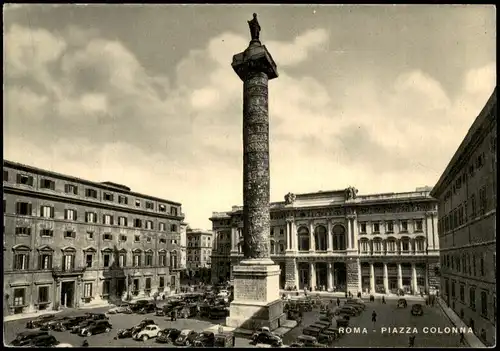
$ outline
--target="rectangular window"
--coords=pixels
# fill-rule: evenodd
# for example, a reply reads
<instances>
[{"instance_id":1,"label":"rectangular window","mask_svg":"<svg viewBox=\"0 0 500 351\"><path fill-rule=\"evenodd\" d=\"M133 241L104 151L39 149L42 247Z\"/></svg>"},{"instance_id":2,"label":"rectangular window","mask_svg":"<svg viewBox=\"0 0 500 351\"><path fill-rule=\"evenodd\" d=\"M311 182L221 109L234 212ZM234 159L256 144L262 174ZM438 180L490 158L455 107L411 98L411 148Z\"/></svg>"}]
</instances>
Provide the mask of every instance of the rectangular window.
<instances>
[{"instance_id":1,"label":"rectangular window","mask_svg":"<svg viewBox=\"0 0 500 351\"><path fill-rule=\"evenodd\" d=\"M104 192L103 195L103 199L106 201L113 201L114 197L112 193L110 193Z\"/></svg>"},{"instance_id":2,"label":"rectangular window","mask_svg":"<svg viewBox=\"0 0 500 351\"><path fill-rule=\"evenodd\" d=\"M17 177L17 184L27 185L29 186L33 186L33 176L27 175L18 174Z\"/></svg>"},{"instance_id":3,"label":"rectangular window","mask_svg":"<svg viewBox=\"0 0 500 351\"><path fill-rule=\"evenodd\" d=\"M465 301L465 286L464 284L460 284L460 300L463 304Z\"/></svg>"},{"instance_id":4,"label":"rectangular window","mask_svg":"<svg viewBox=\"0 0 500 351\"><path fill-rule=\"evenodd\" d=\"M52 253L42 252L39 257L39 270L48 270L52 268Z\"/></svg>"},{"instance_id":5,"label":"rectangular window","mask_svg":"<svg viewBox=\"0 0 500 351\"><path fill-rule=\"evenodd\" d=\"M134 227L137 228L141 228L142 226L142 220L140 219L135 219L134 222Z\"/></svg>"},{"instance_id":6,"label":"rectangular window","mask_svg":"<svg viewBox=\"0 0 500 351\"><path fill-rule=\"evenodd\" d=\"M150 291L151 289L151 278L146 278L145 283L145 289L146 291Z\"/></svg>"},{"instance_id":7,"label":"rectangular window","mask_svg":"<svg viewBox=\"0 0 500 351\"><path fill-rule=\"evenodd\" d=\"M476 201L474 193L473 195L472 193L470 202L471 208L471 212L470 210L471 215L471 219L472 219L476 217Z\"/></svg>"},{"instance_id":8,"label":"rectangular window","mask_svg":"<svg viewBox=\"0 0 500 351\"><path fill-rule=\"evenodd\" d=\"M74 255L70 254L65 254L63 257L63 267L64 271L72 271L74 268Z\"/></svg>"},{"instance_id":9,"label":"rectangular window","mask_svg":"<svg viewBox=\"0 0 500 351\"><path fill-rule=\"evenodd\" d=\"M118 203L121 204L128 205L128 198L126 196L120 195L118 197Z\"/></svg>"},{"instance_id":10,"label":"rectangular window","mask_svg":"<svg viewBox=\"0 0 500 351\"><path fill-rule=\"evenodd\" d=\"M104 267L109 267L111 263L111 254L107 254L107 253L103 255L103 263Z\"/></svg>"},{"instance_id":11,"label":"rectangular window","mask_svg":"<svg viewBox=\"0 0 500 351\"><path fill-rule=\"evenodd\" d=\"M415 220L415 231L418 232L422 232L423 230L423 223L422 219L419 219Z\"/></svg>"},{"instance_id":12,"label":"rectangular window","mask_svg":"<svg viewBox=\"0 0 500 351\"><path fill-rule=\"evenodd\" d=\"M402 251L409 251L409 242L407 241L403 241L402 244Z\"/></svg>"},{"instance_id":13,"label":"rectangular window","mask_svg":"<svg viewBox=\"0 0 500 351\"><path fill-rule=\"evenodd\" d=\"M91 231L87 231L87 239L89 240L93 240L94 238L94 232Z\"/></svg>"},{"instance_id":14,"label":"rectangular window","mask_svg":"<svg viewBox=\"0 0 500 351\"><path fill-rule=\"evenodd\" d=\"M170 229L171 227L171 232L177 232L177 225L175 224L171 224Z\"/></svg>"},{"instance_id":15,"label":"rectangular window","mask_svg":"<svg viewBox=\"0 0 500 351\"><path fill-rule=\"evenodd\" d=\"M159 211L162 212L166 212L167 210L166 205L162 204L159 204Z\"/></svg>"},{"instance_id":16,"label":"rectangular window","mask_svg":"<svg viewBox=\"0 0 500 351\"><path fill-rule=\"evenodd\" d=\"M72 230L66 230L64 233L64 238L75 238L76 236L76 232Z\"/></svg>"},{"instance_id":17,"label":"rectangular window","mask_svg":"<svg viewBox=\"0 0 500 351\"><path fill-rule=\"evenodd\" d=\"M161 244L166 244L166 242L167 242L165 238L160 238L159 241Z\"/></svg>"},{"instance_id":18,"label":"rectangular window","mask_svg":"<svg viewBox=\"0 0 500 351\"><path fill-rule=\"evenodd\" d=\"M85 221L88 223L96 223L97 221L97 213L91 212L86 212L85 215Z\"/></svg>"},{"instance_id":19,"label":"rectangular window","mask_svg":"<svg viewBox=\"0 0 500 351\"><path fill-rule=\"evenodd\" d=\"M166 226L164 222L160 222L159 225L159 231L164 231L166 230Z\"/></svg>"},{"instance_id":20,"label":"rectangular window","mask_svg":"<svg viewBox=\"0 0 500 351\"><path fill-rule=\"evenodd\" d=\"M165 281L164 277L159 277L159 288L164 288L165 286Z\"/></svg>"},{"instance_id":21,"label":"rectangular window","mask_svg":"<svg viewBox=\"0 0 500 351\"><path fill-rule=\"evenodd\" d=\"M84 297L87 298L92 297L92 292L93 288L92 283L85 283L84 286Z\"/></svg>"},{"instance_id":22,"label":"rectangular window","mask_svg":"<svg viewBox=\"0 0 500 351\"><path fill-rule=\"evenodd\" d=\"M152 202L146 201L146 209L149 209L154 210L154 203Z\"/></svg>"},{"instance_id":23,"label":"rectangular window","mask_svg":"<svg viewBox=\"0 0 500 351\"><path fill-rule=\"evenodd\" d=\"M128 222L127 224L127 218L125 217L119 217L119 225L122 226L127 226Z\"/></svg>"},{"instance_id":24,"label":"rectangular window","mask_svg":"<svg viewBox=\"0 0 500 351\"><path fill-rule=\"evenodd\" d=\"M24 306L25 304L25 288L18 288L14 289L14 294L13 305L16 306Z\"/></svg>"},{"instance_id":25,"label":"rectangular window","mask_svg":"<svg viewBox=\"0 0 500 351\"><path fill-rule=\"evenodd\" d=\"M95 189L87 188L85 191L85 196L90 198L94 198L97 199L97 191Z\"/></svg>"},{"instance_id":26,"label":"rectangular window","mask_svg":"<svg viewBox=\"0 0 500 351\"><path fill-rule=\"evenodd\" d=\"M78 195L78 187L76 185L70 184L65 184L65 193L70 194Z\"/></svg>"},{"instance_id":27,"label":"rectangular window","mask_svg":"<svg viewBox=\"0 0 500 351\"><path fill-rule=\"evenodd\" d=\"M136 242L140 242L140 236L139 235L135 235L134 240Z\"/></svg>"},{"instance_id":28,"label":"rectangular window","mask_svg":"<svg viewBox=\"0 0 500 351\"><path fill-rule=\"evenodd\" d=\"M471 287L469 293L469 304L470 308L474 311L476 310L475 292L475 288L473 287Z\"/></svg>"},{"instance_id":29,"label":"rectangular window","mask_svg":"<svg viewBox=\"0 0 500 351\"><path fill-rule=\"evenodd\" d=\"M31 228L29 227L16 227L15 230L16 235L30 235L31 233Z\"/></svg>"},{"instance_id":30,"label":"rectangular window","mask_svg":"<svg viewBox=\"0 0 500 351\"><path fill-rule=\"evenodd\" d=\"M170 214L174 216L177 216L178 212L177 213L177 208L175 207L171 207L170 210Z\"/></svg>"},{"instance_id":31,"label":"rectangular window","mask_svg":"<svg viewBox=\"0 0 500 351\"><path fill-rule=\"evenodd\" d=\"M484 185L479 191L479 200L480 214L482 215L485 213L487 206L486 187Z\"/></svg>"},{"instance_id":32,"label":"rectangular window","mask_svg":"<svg viewBox=\"0 0 500 351\"><path fill-rule=\"evenodd\" d=\"M380 227L379 223L373 223L373 229L374 233L379 233L380 231Z\"/></svg>"},{"instance_id":33,"label":"rectangular window","mask_svg":"<svg viewBox=\"0 0 500 351\"><path fill-rule=\"evenodd\" d=\"M9 174L7 170L4 170L3 173L3 181L7 181L6 182L8 181L8 176Z\"/></svg>"},{"instance_id":34,"label":"rectangular window","mask_svg":"<svg viewBox=\"0 0 500 351\"><path fill-rule=\"evenodd\" d=\"M135 205L136 207L140 207L141 205L141 201L138 199L135 200Z\"/></svg>"},{"instance_id":35,"label":"rectangular window","mask_svg":"<svg viewBox=\"0 0 500 351\"><path fill-rule=\"evenodd\" d=\"M112 234L110 233L104 233L103 236L103 240L112 240Z\"/></svg>"},{"instance_id":36,"label":"rectangular window","mask_svg":"<svg viewBox=\"0 0 500 351\"><path fill-rule=\"evenodd\" d=\"M126 267L126 254L122 253L119 256L119 266L122 267Z\"/></svg>"},{"instance_id":37,"label":"rectangular window","mask_svg":"<svg viewBox=\"0 0 500 351\"><path fill-rule=\"evenodd\" d=\"M485 273L484 256L483 254L480 258L480 274L481 276L485 276Z\"/></svg>"},{"instance_id":38,"label":"rectangular window","mask_svg":"<svg viewBox=\"0 0 500 351\"><path fill-rule=\"evenodd\" d=\"M55 188L55 182L52 180L42 178L40 182L40 187L43 189L47 189L54 190Z\"/></svg>"},{"instance_id":39,"label":"rectangular window","mask_svg":"<svg viewBox=\"0 0 500 351\"><path fill-rule=\"evenodd\" d=\"M125 235L120 235L120 241L122 242L126 242L127 240L127 236Z\"/></svg>"},{"instance_id":40,"label":"rectangular window","mask_svg":"<svg viewBox=\"0 0 500 351\"><path fill-rule=\"evenodd\" d=\"M109 297L110 287L110 280L105 280L103 281L102 290L102 296L107 299Z\"/></svg>"},{"instance_id":41,"label":"rectangular window","mask_svg":"<svg viewBox=\"0 0 500 351\"><path fill-rule=\"evenodd\" d=\"M113 216L105 214L104 216L103 214L103 224L108 225L113 225Z\"/></svg>"},{"instance_id":42,"label":"rectangular window","mask_svg":"<svg viewBox=\"0 0 500 351\"><path fill-rule=\"evenodd\" d=\"M453 281L451 283L451 294L452 298L455 298L456 295L455 290L456 283L457 282Z\"/></svg>"},{"instance_id":43,"label":"rectangular window","mask_svg":"<svg viewBox=\"0 0 500 351\"><path fill-rule=\"evenodd\" d=\"M27 270L29 267L29 257L27 252L22 252L18 253L15 253L14 258L14 270Z\"/></svg>"},{"instance_id":44,"label":"rectangular window","mask_svg":"<svg viewBox=\"0 0 500 351\"><path fill-rule=\"evenodd\" d=\"M41 229L40 232L40 236L43 237L53 237L53 230L51 229Z\"/></svg>"},{"instance_id":45,"label":"rectangular window","mask_svg":"<svg viewBox=\"0 0 500 351\"><path fill-rule=\"evenodd\" d=\"M93 262L93 255L91 254L86 254L86 267L88 268L92 268Z\"/></svg>"},{"instance_id":46,"label":"rectangular window","mask_svg":"<svg viewBox=\"0 0 500 351\"><path fill-rule=\"evenodd\" d=\"M160 255L159 253L159 266L164 267L166 267L166 262L167 262L166 258L166 254L165 253L161 253Z\"/></svg>"},{"instance_id":47,"label":"rectangular window","mask_svg":"<svg viewBox=\"0 0 500 351\"><path fill-rule=\"evenodd\" d=\"M67 220L71 220L76 221L77 219L77 214L76 210L72 209L66 209L65 212L65 219Z\"/></svg>"},{"instance_id":48,"label":"rectangular window","mask_svg":"<svg viewBox=\"0 0 500 351\"><path fill-rule=\"evenodd\" d=\"M152 241L151 237L146 237L146 239L148 243Z\"/></svg>"},{"instance_id":49,"label":"rectangular window","mask_svg":"<svg viewBox=\"0 0 500 351\"><path fill-rule=\"evenodd\" d=\"M387 232L389 233L393 233L394 229L394 225L393 221L388 221L387 224Z\"/></svg>"},{"instance_id":50,"label":"rectangular window","mask_svg":"<svg viewBox=\"0 0 500 351\"><path fill-rule=\"evenodd\" d=\"M141 265L141 255L139 254L134 254L133 257L133 263L134 267L140 267Z\"/></svg>"},{"instance_id":51,"label":"rectangular window","mask_svg":"<svg viewBox=\"0 0 500 351\"><path fill-rule=\"evenodd\" d=\"M147 221L146 222L146 229L151 229L149 230L153 229L153 222L149 220Z\"/></svg>"},{"instance_id":52,"label":"rectangular window","mask_svg":"<svg viewBox=\"0 0 500 351\"><path fill-rule=\"evenodd\" d=\"M401 232L407 232L408 230L408 224L406 220L402 220L404 221L401 221Z\"/></svg>"},{"instance_id":53,"label":"rectangular window","mask_svg":"<svg viewBox=\"0 0 500 351\"><path fill-rule=\"evenodd\" d=\"M464 216L463 207L461 204L458 208L458 225L460 226L464 224L464 221L463 214Z\"/></svg>"},{"instance_id":54,"label":"rectangular window","mask_svg":"<svg viewBox=\"0 0 500 351\"><path fill-rule=\"evenodd\" d=\"M40 216L44 218L54 218L54 207L50 206L41 206L40 211Z\"/></svg>"},{"instance_id":55,"label":"rectangular window","mask_svg":"<svg viewBox=\"0 0 500 351\"><path fill-rule=\"evenodd\" d=\"M150 267L153 266L153 254L149 253L147 253L145 257L146 261L146 266Z\"/></svg>"},{"instance_id":56,"label":"rectangular window","mask_svg":"<svg viewBox=\"0 0 500 351\"><path fill-rule=\"evenodd\" d=\"M32 214L32 206L30 203L20 202L16 202L16 214L21 215L27 215L31 216Z\"/></svg>"},{"instance_id":57,"label":"rectangular window","mask_svg":"<svg viewBox=\"0 0 500 351\"><path fill-rule=\"evenodd\" d=\"M38 303L40 304L49 302L49 287L47 286L40 286L38 289Z\"/></svg>"}]
</instances>

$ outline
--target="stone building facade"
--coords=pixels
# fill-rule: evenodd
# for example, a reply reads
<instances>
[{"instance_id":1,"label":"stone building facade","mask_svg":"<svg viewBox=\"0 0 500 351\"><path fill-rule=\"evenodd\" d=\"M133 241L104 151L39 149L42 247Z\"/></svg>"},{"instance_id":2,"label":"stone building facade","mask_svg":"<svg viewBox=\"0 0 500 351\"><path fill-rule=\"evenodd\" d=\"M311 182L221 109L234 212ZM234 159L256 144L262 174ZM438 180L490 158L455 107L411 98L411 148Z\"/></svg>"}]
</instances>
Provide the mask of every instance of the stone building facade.
<instances>
[{"instance_id":1,"label":"stone building facade","mask_svg":"<svg viewBox=\"0 0 500 351\"><path fill-rule=\"evenodd\" d=\"M271 203L271 224L270 239L271 257L281 268L280 282L281 288L308 288L332 291L396 292L400 289L416 293L433 287L438 288L439 242L437 232L437 203L429 194L430 188L421 188L413 192L378 194L358 196L356 189L352 187L344 190L301 194L288 194L283 202ZM212 281L230 280L232 275L231 269L242 259L242 207L235 206L229 212L214 212L211 218L214 235L214 249L212 255Z\"/></svg>"},{"instance_id":2,"label":"stone building facade","mask_svg":"<svg viewBox=\"0 0 500 351\"><path fill-rule=\"evenodd\" d=\"M188 229L186 234L187 240L187 268L193 277L201 268L210 269L211 266L212 240L213 235L211 231L207 231L199 229Z\"/></svg>"},{"instance_id":3,"label":"stone building facade","mask_svg":"<svg viewBox=\"0 0 500 351\"><path fill-rule=\"evenodd\" d=\"M163 292L167 293L178 288L179 284L178 246L180 225L184 217L180 203L133 192L127 187L109 182L98 183L4 160L3 168L4 252L3 258L4 276L4 313L13 314L32 312L36 310L57 309L62 306L71 307L107 303L103 300L133 296L140 297Z\"/></svg>"},{"instance_id":4,"label":"stone building facade","mask_svg":"<svg viewBox=\"0 0 500 351\"><path fill-rule=\"evenodd\" d=\"M441 261L442 273L441 277L442 295L443 301L463 319L487 345L495 345L496 327L496 217L497 195L497 133L496 112L496 89L475 121L433 190L431 194L439 200L439 236L441 251Z\"/></svg>"}]
</instances>

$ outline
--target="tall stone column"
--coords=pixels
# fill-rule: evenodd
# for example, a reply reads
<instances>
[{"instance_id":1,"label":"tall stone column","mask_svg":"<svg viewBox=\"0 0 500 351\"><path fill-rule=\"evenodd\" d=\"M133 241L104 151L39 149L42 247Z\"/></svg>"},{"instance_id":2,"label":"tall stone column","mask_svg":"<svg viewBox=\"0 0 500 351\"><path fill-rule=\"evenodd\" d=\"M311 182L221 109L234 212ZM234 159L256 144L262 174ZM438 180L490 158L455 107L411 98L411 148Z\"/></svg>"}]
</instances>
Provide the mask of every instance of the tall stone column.
<instances>
[{"instance_id":1,"label":"tall stone column","mask_svg":"<svg viewBox=\"0 0 500 351\"><path fill-rule=\"evenodd\" d=\"M352 235L352 223L350 217L348 217L348 224L347 241L347 250L351 249L352 245L351 241Z\"/></svg>"},{"instance_id":2,"label":"tall stone column","mask_svg":"<svg viewBox=\"0 0 500 351\"><path fill-rule=\"evenodd\" d=\"M311 221L309 225L310 243L309 251L312 252L314 252L316 247L314 231L314 225L312 221Z\"/></svg>"},{"instance_id":3,"label":"tall stone column","mask_svg":"<svg viewBox=\"0 0 500 351\"><path fill-rule=\"evenodd\" d=\"M416 271L416 267L415 263L412 263L411 266L411 287L414 295L415 293L416 295L418 288L417 275Z\"/></svg>"},{"instance_id":4,"label":"tall stone column","mask_svg":"<svg viewBox=\"0 0 500 351\"><path fill-rule=\"evenodd\" d=\"M296 269L295 270L295 274L294 279L295 277L295 282L294 286L297 287L297 290L300 290L299 286L300 282L299 277L299 263L296 258L295 260L296 264L295 265Z\"/></svg>"},{"instance_id":5,"label":"tall stone column","mask_svg":"<svg viewBox=\"0 0 500 351\"><path fill-rule=\"evenodd\" d=\"M332 225L331 220L328 220L327 231L327 251L330 253L334 252L333 251L333 244L332 229Z\"/></svg>"},{"instance_id":6,"label":"tall stone column","mask_svg":"<svg viewBox=\"0 0 500 351\"><path fill-rule=\"evenodd\" d=\"M316 288L317 283L316 280L316 270L315 263L310 263L310 286L314 291Z\"/></svg>"},{"instance_id":7,"label":"tall stone column","mask_svg":"<svg viewBox=\"0 0 500 351\"><path fill-rule=\"evenodd\" d=\"M375 278L374 267L374 263L372 262L370 262L370 293L374 293L375 291Z\"/></svg>"},{"instance_id":8,"label":"tall stone column","mask_svg":"<svg viewBox=\"0 0 500 351\"><path fill-rule=\"evenodd\" d=\"M292 249L294 252L298 250L298 238L297 234L296 225L294 220L292 220L291 225L292 246Z\"/></svg>"},{"instance_id":9,"label":"tall stone column","mask_svg":"<svg viewBox=\"0 0 500 351\"><path fill-rule=\"evenodd\" d=\"M332 263L327 263L327 289L328 291L332 291L333 289L333 270Z\"/></svg>"},{"instance_id":10,"label":"tall stone column","mask_svg":"<svg viewBox=\"0 0 500 351\"><path fill-rule=\"evenodd\" d=\"M280 267L270 259L270 214L269 210L270 190L269 141L268 81L278 77L276 65L266 47L262 45L259 39L261 29L255 13L253 19L248 22L252 38L246 50L233 56L232 68L243 82L243 246L243 259L238 266L233 267L234 285L234 299L230 307L230 315L226 320L226 326L237 328L252 329L265 326L273 330L279 327L287 318L283 311L283 304L280 298L279 289Z\"/></svg>"},{"instance_id":11,"label":"tall stone column","mask_svg":"<svg viewBox=\"0 0 500 351\"><path fill-rule=\"evenodd\" d=\"M383 265L383 281L384 289L385 293L388 293L389 291L388 272L388 270L387 263L384 262Z\"/></svg>"},{"instance_id":12,"label":"tall stone column","mask_svg":"<svg viewBox=\"0 0 500 351\"><path fill-rule=\"evenodd\" d=\"M429 268L427 262L425 265L425 293L428 294L429 292Z\"/></svg>"},{"instance_id":13,"label":"tall stone column","mask_svg":"<svg viewBox=\"0 0 500 351\"><path fill-rule=\"evenodd\" d=\"M398 289L402 289L403 288L402 275L402 268L401 263L398 263L397 266L397 279Z\"/></svg>"}]
</instances>

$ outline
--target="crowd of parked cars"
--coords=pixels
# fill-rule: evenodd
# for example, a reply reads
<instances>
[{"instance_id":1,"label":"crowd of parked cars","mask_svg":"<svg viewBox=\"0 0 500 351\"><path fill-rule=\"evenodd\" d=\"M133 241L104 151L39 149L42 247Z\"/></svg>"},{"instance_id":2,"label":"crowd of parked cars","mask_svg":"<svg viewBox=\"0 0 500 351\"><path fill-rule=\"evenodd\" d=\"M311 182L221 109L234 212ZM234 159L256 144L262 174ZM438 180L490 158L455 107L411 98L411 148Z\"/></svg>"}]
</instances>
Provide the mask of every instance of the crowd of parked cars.
<instances>
[{"instance_id":1,"label":"crowd of parked cars","mask_svg":"<svg viewBox=\"0 0 500 351\"><path fill-rule=\"evenodd\" d=\"M10 345L15 346L55 347L68 347L72 345L61 344L54 335L48 332L62 332L66 331L86 337L102 333L110 333L113 327L109 320L108 314L151 314L170 317L173 322L178 318L205 317L212 319L220 319L229 315L229 304L232 299L232 293L227 289L218 288L196 293L189 293L182 296L153 301L141 300L130 303L123 302L109 309L107 313L85 313L79 316L65 317L59 317L54 314L43 315L27 322L26 328L31 330L19 333ZM115 339L131 338L143 341L154 339L159 343L171 343L178 346L206 347L223 346L234 346L234 335L226 333L214 333L209 331L197 332L193 330L180 330L173 328L161 328L151 319L145 319L137 325L127 329L118 330Z\"/></svg>"}]
</instances>

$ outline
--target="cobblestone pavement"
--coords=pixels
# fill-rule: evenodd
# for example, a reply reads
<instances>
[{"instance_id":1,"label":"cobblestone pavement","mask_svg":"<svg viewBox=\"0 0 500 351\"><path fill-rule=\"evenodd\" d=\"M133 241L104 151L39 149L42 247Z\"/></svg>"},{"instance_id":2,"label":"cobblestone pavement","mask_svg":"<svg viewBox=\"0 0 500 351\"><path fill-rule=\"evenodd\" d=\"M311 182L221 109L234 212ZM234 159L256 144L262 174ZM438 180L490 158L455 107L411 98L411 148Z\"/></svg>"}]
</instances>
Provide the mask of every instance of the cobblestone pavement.
<instances>
[{"instance_id":1,"label":"cobblestone pavement","mask_svg":"<svg viewBox=\"0 0 500 351\"><path fill-rule=\"evenodd\" d=\"M108 317L113 327L112 332L95 335L87 338L72 334L68 331L62 332L50 332L62 343L68 343L74 346L80 346L85 338L88 340L90 347L108 346L123 347L157 347L170 348L175 347L169 344L163 344L157 343L152 339L145 342L141 341L136 341L130 338L113 340L119 329L129 328L137 324L144 319L153 319L162 328L173 327L179 329L191 329L195 331L200 332L215 324L221 323L225 320L191 319L179 319L173 322L169 318L154 316L154 314L141 315L133 314L128 315L124 314L113 314ZM6 343L9 343L15 338L16 334L27 329L25 328L26 322L30 319L23 319L4 323L4 339ZM91 310L69 310L59 313L58 316L72 316L81 315L87 312L104 313L110 308L99 308ZM240 338L236 338L236 346L241 347L252 347L247 339Z\"/></svg>"},{"instance_id":2,"label":"cobblestone pavement","mask_svg":"<svg viewBox=\"0 0 500 351\"><path fill-rule=\"evenodd\" d=\"M366 303L366 309L360 316L351 318L350 327L360 327L361 334L353 330L335 342L332 346L337 347L408 347L408 343L410 334L406 327L416 328L415 341L415 347L424 348L451 347L461 347L459 334L444 333L444 328L453 326L437 305L433 307L424 305L424 316L412 316L410 311L412 302L408 301L408 307L404 309L396 308L397 300L388 300L386 304L382 304L378 301ZM305 313L303 323L284 336L284 344L290 344L301 334L304 327L312 324L319 320L319 310ZM377 314L377 322L373 324L371 316L374 310ZM393 328L398 327L398 333L389 333L386 328ZM405 327L401 333L400 327ZM367 333L362 333L365 329ZM343 298L340 303L343 304ZM429 328L428 332L425 327Z\"/></svg>"}]
</instances>

